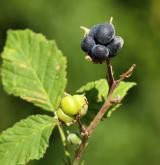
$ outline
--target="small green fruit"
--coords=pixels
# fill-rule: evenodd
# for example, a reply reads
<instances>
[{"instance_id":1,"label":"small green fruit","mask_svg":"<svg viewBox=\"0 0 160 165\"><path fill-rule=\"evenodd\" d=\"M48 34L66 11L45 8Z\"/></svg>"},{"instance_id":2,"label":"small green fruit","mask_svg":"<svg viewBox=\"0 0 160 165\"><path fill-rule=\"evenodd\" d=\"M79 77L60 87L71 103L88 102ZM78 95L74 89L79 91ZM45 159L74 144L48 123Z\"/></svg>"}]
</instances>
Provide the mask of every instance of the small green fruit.
<instances>
[{"instance_id":1,"label":"small green fruit","mask_svg":"<svg viewBox=\"0 0 160 165\"><path fill-rule=\"evenodd\" d=\"M83 116L86 114L88 108L88 104L87 99L84 95L74 95L73 97L76 101L79 106L79 109L78 111L82 117Z\"/></svg>"},{"instance_id":2,"label":"small green fruit","mask_svg":"<svg viewBox=\"0 0 160 165\"><path fill-rule=\"evenodd\" d=\"M70 133L67 137L68 142L73 144L76 145L80 145L81 143L81 139L74 133Z\"/></svg>"},{"instance_id":3,"label":"small green fruit","mask_svg":"<svg viewBox=\"0 0 160 165\"><path fill-rule=\"evenodd\" d=\"M79 110L79 105L75 99L74 100L73 96L66 96L62 99L61 104L61 105L63 112L67 114L68 115L72 115L72 116L77 114Z\"/></svg>"},{"instance_id":4,"label":"small green fruit","mask_svg":"<svg viewBox=\"0 0 160 165\"><path fill-rule=\"evenodd\" d=\"M65 123L72 123L74 121L74 117L68 115L63 112L61 108L59 108L56 112L56 114L59 120Z\"/></svg>"}]
</instances>

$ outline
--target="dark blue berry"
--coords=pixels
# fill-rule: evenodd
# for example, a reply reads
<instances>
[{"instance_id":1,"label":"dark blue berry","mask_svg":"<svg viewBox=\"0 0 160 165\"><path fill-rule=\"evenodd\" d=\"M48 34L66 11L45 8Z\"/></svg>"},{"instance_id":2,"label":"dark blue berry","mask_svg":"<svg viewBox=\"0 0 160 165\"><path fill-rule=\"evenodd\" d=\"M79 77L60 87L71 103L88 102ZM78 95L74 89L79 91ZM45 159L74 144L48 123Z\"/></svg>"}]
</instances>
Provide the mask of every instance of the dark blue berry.
<instances>
[{"instance_id":1,"label":"dark blue berry","mask_svg":"<svg viewBox=\"0 0 160 165\"><path fill-rule=\"evenodd\" d=\"M81 46L82 50L89 54L90 55L92 49L95 45L95 42L93 38L89 36L88 36L84 37L84 39L82 41Z\"/></svg>"},{"instance_id":2,"label":"dark blue berry","mask_svg":"<svg viewBox=\"0 0 160 165\"><path fill-rule=\"evenodd\" d=\"M109 57L113 57L117 55L117 54L121 49L123 46L124 42L123 38L119 36L115 36L113 40L107 45L107 47L109 51Z\"/></svg>"},{"instance_id":3,"label":"dark blue berry","mask_svg":"<svg viewBox=\"0 0 160 165\"><path fill-rule=\"evenodd\" d=\"M91 57L94 62L101 63L107 59L109 55L109 50L105 47L107 46L99 45L100 44L96 45L92 48Z\"/></svg>"},{"instance_id":4,"label":"dark blue berry","mask_svg":"<svg viewBox=\"0 0 160 165\"><path fill-rule=\"evenodd\" d=\"M99 26L99 23L98 25L94 25L93 28L92 26L89 32L89 37L90 35L93 39L95 36L95 34Z\"/></svg>"},{"instance_id":5,"label":"dark blue berry","mask_svg":"<svg viewBox=\"0 0 160 165\"><path fill-rule=\"evenodd\" d=\"M106 45L114 38L115 34L115 30L113 25L109 23L104 23L106 24L102 24L98 26L96 31L94 37L96 40L98 44Z\"/></svg>"}]
</instances>

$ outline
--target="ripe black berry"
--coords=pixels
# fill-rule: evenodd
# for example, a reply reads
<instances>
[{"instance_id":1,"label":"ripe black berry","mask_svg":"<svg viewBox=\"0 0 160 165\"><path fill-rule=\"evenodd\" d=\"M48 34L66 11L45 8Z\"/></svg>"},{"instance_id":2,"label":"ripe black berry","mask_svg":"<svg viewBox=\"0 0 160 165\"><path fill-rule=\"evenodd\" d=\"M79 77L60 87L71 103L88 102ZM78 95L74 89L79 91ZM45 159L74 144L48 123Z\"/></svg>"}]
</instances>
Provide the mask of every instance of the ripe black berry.
<instances>
[{"instance_id":1,"label":"ripe black berry","mask_svg":"<svg viewBox=\"0 0 160 165\"><path fill-rule=\"evenodd\" d=\"M95 34L99 26L99 23L98 25L94 25L93 28L92 26L89 32L89 37L90 35L93 39L95 36Z\"/></svg>"},{"instance_id":2,"label":"ripe black berry","mask_svg":"<svg viewBox=\"0 0 160 165\"><path fill-rule=\"evenodd\" d=\"M95 31L95 36L94 36L97 42L98 43L104 45L106 45L114 38L115 34L115 30L113 25L109 23L104 23L106 24L102 24L98 26L96 32Z\"/></svg>"},{"instance_id":3,"label":"ripe black berry","mask_svg":"<svg viewBox=\"0 0 160 165\"><path fill-rule=\"evenodd\" d=\"M81 46L82 50L89 54L90 55L92 49L95 45L95 42L93 38L89 36L88 36L84 37L84 39L82 41Z\"/></svg>"},{"instance_id":4,"label":"ripe black berry","mask_svg":"<svg viewBox=\"0 0 160 165\"><path fill-rule=\"evenodd\" d=\"M113 57L117 55L117 54L121 49L123 46L124 42L123 38L119 36L115 36L113 40L107 45L107 47L109 51L109 57Z\"/></svg>"},{"instance_id":5,"label":"ripe black berry","mask_svg":"<svg viewBox=\"0 0 160 165\"><path fill-rule=\"evenodd\" d=\"M100 44L96 45L92 48L91 57L94 62L101 63L107 59L109 55L109 51L108 48L105 47L107 46L99 45Z\"/></svg>"}]
</instances>

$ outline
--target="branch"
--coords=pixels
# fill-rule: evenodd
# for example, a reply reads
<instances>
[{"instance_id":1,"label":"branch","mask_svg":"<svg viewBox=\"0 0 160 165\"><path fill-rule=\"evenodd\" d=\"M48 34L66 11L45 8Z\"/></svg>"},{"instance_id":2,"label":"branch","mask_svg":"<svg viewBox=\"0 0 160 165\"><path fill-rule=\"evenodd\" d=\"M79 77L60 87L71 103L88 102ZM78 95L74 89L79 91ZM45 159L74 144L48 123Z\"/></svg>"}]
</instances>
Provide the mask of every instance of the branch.
<instances>
[{"instance_id":1,"label":"branch","mask_svg":"<svg viewBox=\"0 0 160 165\"><path fill-rule=\"evenodd\" d=\"M101 120L104 115L111 106L118 104L121 102L121 99L112 100L112 95L114 91L118 86L123 79L130 77L133 72L134 68L135 70L136 65L134 64L125 72L121 74L119 80L116 80L115 82L113 74L112 67L109 60L106 61L107 65L107 69L108 73L107 77L109 88L108 94L105 102L95 117L91 122L87 129L85 131L83 136L82 137L82 142L78 149L77 149L74 161L73 160L73 165L78 165L85 148L87 145L88 140L91 135L93 131Z\"/></svg>"},{"instance_id":2,"label":"branch","mask_svg":"<svg viewBox=\"0 0 160 165\"><path fill-rule=\"evenodd\" d=\"M109 91L108 94L108 95L105 102L98 113L97 114L93 120L90 124L88 128L87 129L89 137L92 133L94 129L100 121L104 115L110 107L121 102L121 100L116 100L118 101L112 100L112 95L115 89L117 88L121 81L125 79L126 78L130 77L132 75L133 71L136 66L134 63L128 70L121 75L120 74L120 79L116 81L115 80L113 81ZM108 82L109 84L109 81Z\"/></svg>"},{"instance_id":3,"label":"branch","mask_svg":"<svg viewBox=\"0 0 160 165\"><path fill-rule=\"evenodd\" d=\"M81 117L79 113L78 113L76 117L77 124L78 124L81 135L82 136L86 133L86 129L83 124L82 125L80 118L81 120Z\"/></svg>"},{"instance_id":4,"label":"branch","mask_svg":"<svg viewBox=\"0 0 160 165\"><path fill-rule=\"evenodd\" d=\"M87 144L89 137L87 134L85 134L82 139L82 142L78 149L76 150L75 157L73 163L73 165L79 165L80 161L81 158L85 148L87 145Z\"/></svg>"},{"instance_id":5,"label":"branch","mask_svg":"<svg viewBox=\"0 0 160 165\"><path fill-rule=\"evenodd\" d=\"M80 115L79 113L76 117L76 120L78 124L80 131L80 133L82 137L82 141L79 147L76 151L75 154L75 158L73 162L73 165L78 165L79 163L79 161L87 144L88 138L88 134L86 129L82 123L81 123L80 119Z\"/></svg>"},{"instance_id":6,"label":"branch","mask_svg":"<svg viewBox=\"0 0 160 165\"><path fill-rule=\"evenodd\" d=\"M121 78L117 81L121 81L125 79L126 78L127 78L131 76L136 66L136 64L133 64L126 72L121 74L120 77Z\"/></svg>"},{"instance_id":7,"label":"branch","mask_svg":"<svg viewBox=\"0 0 160 165\"><path fill-rule=\"evenodd\" d=\"M115 81L114 82L112 85L108 94L108 96L111 96L115 89L120 83L122 81L127 78L129 78L132 74L136 66L134 63L127 71L121 74L119 79Z\"/></svg>"},{"instance_id":8,"label":"branch","mask_svg":"<svg viewBox=\"0 0 160 165\"><path fill-rule=\"evenodd\" d=\"M110 64L110 59L108 59L106 60L107 68L107 76L106 76L108 83L109 87L109 91L108 92L110 91L111 87L115 80L114 79L114 75L111 63Z\"/></svg>"}]
</instances>

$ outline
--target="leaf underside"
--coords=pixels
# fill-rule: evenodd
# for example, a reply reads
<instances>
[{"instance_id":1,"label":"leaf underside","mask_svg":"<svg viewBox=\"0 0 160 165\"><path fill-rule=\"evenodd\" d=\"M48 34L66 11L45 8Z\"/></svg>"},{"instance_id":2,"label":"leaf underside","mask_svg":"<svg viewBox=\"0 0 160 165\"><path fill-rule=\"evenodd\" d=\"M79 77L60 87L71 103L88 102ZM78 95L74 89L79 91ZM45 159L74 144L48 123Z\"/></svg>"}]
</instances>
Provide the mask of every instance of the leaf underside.
<instances>
[{"instance_id":1,"label":"leaf underside","mask_svg":"<svg viewBox=\"0 0 160 165\"><path fill-rule=\"evenodd\" d=\"M84 93L88 100L89 104L89 106L87 114L83 119L83 122L87 124L89 124L92 119L93 121L93 119L100 109L104 103L107 96L108 90L109 89L107 81L104 79L100 79L100 80L93 82L88 83L80 88L81 89L77 90L77 93L81 94ZM117 88L115 90L112 96L113 99L117 97L119 97L122 99L124 98L127 93L127 91L135 85L137 84L133 82L121 82ZM106 116L104 117L110 117L112 112L116 110L121 104L117 104L112 107L106 112Z\"/></svg>"},{"instance_id":2,"label":"leaf underside","mask_svg":"<svg viewBox=\"0 0 160 165\"><path fill-rule=\"evenodd\" d=\"M53 117L51 117L44 115L34 115L36 116L31 116L26 119L22 120L14 125L13 127L8 129L0 134L0 165L16 165L25 164L30 160L36 159L40 159L44 154L48 146L49 140L49 138L55 126L55 121Z\"/></svg>"},{"instance_id":3,"label":"leaf underside","mask_svg":"<svg viewBox=\"0 0 160 165\"><path fill-rule=\"evenodd\" d=\"M18 96L27 101L31 102L45 110L52 111L56 110L63 95L66 84L66 60L61 51L57 47L54 41L48 41L43 35L34 33L30 30L10 30L8 32L6 44L4 50L2 54L3 61L1 75L2 73L2 82L5 89L8 93L13 95Z\"/></svg>"}]
</instances>

